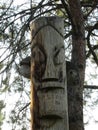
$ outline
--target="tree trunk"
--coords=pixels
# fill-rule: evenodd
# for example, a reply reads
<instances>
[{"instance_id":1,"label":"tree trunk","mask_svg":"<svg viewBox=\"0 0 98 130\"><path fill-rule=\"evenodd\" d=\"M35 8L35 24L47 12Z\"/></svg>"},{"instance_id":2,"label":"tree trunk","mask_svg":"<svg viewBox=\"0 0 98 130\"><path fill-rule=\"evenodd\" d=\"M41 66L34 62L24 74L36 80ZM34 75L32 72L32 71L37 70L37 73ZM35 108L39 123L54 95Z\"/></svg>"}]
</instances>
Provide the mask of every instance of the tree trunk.
<instances>
[{"instance_id":1,"label":"tree trunk","mask_svg":"<svg viewBox=\"0 0 98 130\"><path fill-rule=\"evenodd\" d=\"M84 129L83 118L83 86L84 82L85 64L85 38L84 23L82 11L81 12L80 0L69 0L69 5L71 17L72 27L73 34L72 35L72 48L73 46L72 53L71 67L68 71L69 78L68 81L68 90L69 94L68 99L69 116L69 130L73 130L73 127L76 130L82 130ZM71 82L72 81L74 82Z\"/></svg>"},{"instance_id":2,"label":"tree trunk","mask_svg":"<svg viewBox=\"0 0 98 130\"><path fill-rule=\"evenodd\" d=\"M55 17L43 17L38 19L31 23L31 130L68 130L68 124L67 95L67 90L66 71L65 57L64 50L64 45L63 32L64 26L63 21L61 18Z\"/></svg>"}]
</instances>

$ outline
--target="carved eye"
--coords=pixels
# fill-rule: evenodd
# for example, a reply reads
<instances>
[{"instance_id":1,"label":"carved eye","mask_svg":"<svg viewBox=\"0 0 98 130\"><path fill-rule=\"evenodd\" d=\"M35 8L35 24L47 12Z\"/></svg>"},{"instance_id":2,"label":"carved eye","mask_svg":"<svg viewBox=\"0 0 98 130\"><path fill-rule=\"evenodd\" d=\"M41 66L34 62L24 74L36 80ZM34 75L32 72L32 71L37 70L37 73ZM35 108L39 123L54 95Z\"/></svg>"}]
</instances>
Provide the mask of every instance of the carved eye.
<instances>
[{"instance_id":1,"label":"carved eye","mask_svg":"<svg viewBox=\"0 0 98 130\"><path fill-rule=\"evenodd\" d=\"M65 54L63 46L62 48L56 49L55 48L54 60L54 64L57 65L62 64L63 63L65 59Z\"/></svg>"},{"instance_id":2,"label":"carved eye","mask_svg":"<svg viewBox=\"0 0 98 130\"><path fill-rule=\"evenodd\" d=\"M40 65L45 62L45 58L46 60L44 53L39 49L41 48L35 47L34 46L32 53L32 57L33 59L32 60L36 63Z\"/></svg>"},{"instance_id":3,"label":"carved eye","mask_svg":"<svg viewBox=\"0 0 98 130\"><path fill-rule=\"evenodd\" d=\"M37 46L35 46L32 51L32 61L34 64L33 68L34 66L34 75L36 79L40 79L44 73L45 69L46 59L46 57L43 51Z\"/></svg>"}]
</instances>

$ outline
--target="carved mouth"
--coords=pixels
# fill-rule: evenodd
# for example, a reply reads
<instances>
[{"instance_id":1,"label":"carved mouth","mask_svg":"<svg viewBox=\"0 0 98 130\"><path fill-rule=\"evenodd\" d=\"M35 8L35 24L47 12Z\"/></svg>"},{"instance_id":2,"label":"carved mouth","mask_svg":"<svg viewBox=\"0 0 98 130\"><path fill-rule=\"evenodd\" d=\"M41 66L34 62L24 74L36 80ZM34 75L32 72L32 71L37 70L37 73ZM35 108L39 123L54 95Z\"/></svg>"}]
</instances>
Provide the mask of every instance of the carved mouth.
<instances>
[{"instance_id":1,"label":"carved mouth","mask_svg":"<svg viewBox=\"0 0 98 130\"><path fill-rule=\"evenodd\" d=\"M42 79L42 83L41 88L64 88L65 86L64 87L64 82L60 82L57 78L44 78L46 79Z\"/></svg>"},{"instance_id":2,"label":"carved mouth","mask_svg":"<svg viewBox=\"0 0 98 130\"><path fill-rule=\"evenodd\" d=\"M41 80L43 81L41 82L53 82L51 81L55 82L53 81L58 82L58 79L56 78L45 78Z\"/></svg>"}]
</instances>

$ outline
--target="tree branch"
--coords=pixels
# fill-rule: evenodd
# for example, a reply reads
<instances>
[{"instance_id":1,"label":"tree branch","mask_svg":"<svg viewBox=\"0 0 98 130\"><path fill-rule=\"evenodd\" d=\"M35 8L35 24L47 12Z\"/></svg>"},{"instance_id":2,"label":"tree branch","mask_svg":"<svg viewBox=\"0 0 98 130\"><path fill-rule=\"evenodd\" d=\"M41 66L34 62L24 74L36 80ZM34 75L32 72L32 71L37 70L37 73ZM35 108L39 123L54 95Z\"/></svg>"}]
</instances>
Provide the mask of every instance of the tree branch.
<instances>
[{"instance_id":1,"label":"tree branch","mask_svg":"<svg viewBox=\"0 0 98 130\"><path fill-rule=\"evenodd\" d=\"M92 31L98 27L98 21L88 33L87 40L87 45L91 53L92 54L95 61L98 66L98 59L90 43L90 38Z\"/></svg>"},{"instance_id":2,"label":"tree branch","mask_svg":"<svg viewBox=\"0 0 98 130\"><path fill-rule=\"evenodd\" d=\"M96 85L84 85L84 89L98 89L98 86Z\"/></svg>"},{"instance_id":3,"label":"tree branch","mask_svg":"<svg viewBox=\"0 0 98 130\"><path fill-rule=\"evenodd\" d=\"M63 6L65 10L68 15L68 17L71 22L72 26L74 26L74 23L72 19L70 11L67 4L66 5L65 0L61 0Z\"/></svg>"},{"instance_id":4,"label":"tree branch","mask_svg":"<svg viewBox=\"0 0 98 130\"><path fill-rule=\"evenodd\" d=\"M86 55L86 58L89 58L90 54L91 56L91 52L90 49ZM91 48L94 50L98 49L98 45L95 45Z\"/></svg>"}]
</instances>

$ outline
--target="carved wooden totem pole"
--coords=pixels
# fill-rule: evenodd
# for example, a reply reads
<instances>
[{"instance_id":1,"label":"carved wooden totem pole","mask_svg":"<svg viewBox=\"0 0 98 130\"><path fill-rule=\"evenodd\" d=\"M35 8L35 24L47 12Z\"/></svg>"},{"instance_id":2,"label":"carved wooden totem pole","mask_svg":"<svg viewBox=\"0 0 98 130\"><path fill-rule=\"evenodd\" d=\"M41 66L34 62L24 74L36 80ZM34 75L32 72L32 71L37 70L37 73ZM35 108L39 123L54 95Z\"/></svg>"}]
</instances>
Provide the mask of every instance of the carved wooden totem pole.
<instances>
[{"instance_id":1,"label":"carved wooden totem pole","mask_svg":"<svg viewBox=\"0 0 98 130\"><path fill-rule=\"evenodd\" d=\"M57 17L42 17L38 19L37 19L30 24L31 32L31 109L31 130L68 130L68 113L67 94L66 75L66 71L65 56L64 51L63 30L63 21L61 18Z\"/></svg>"}]
</instances>

